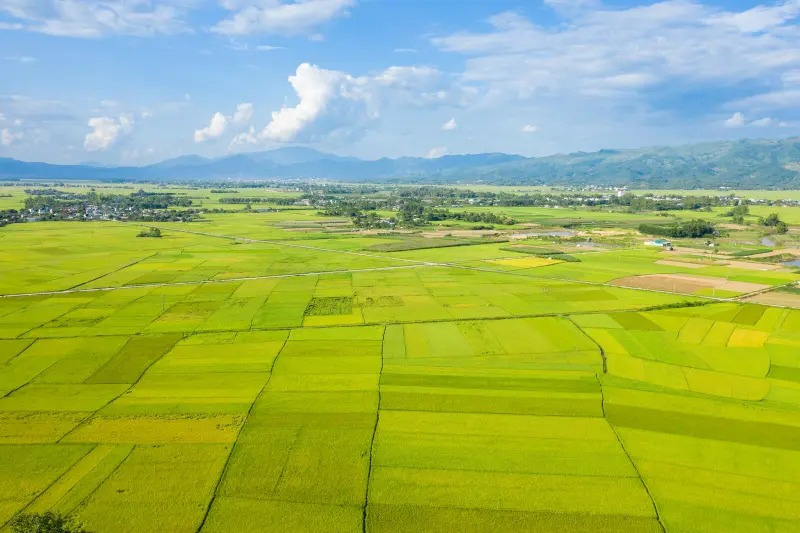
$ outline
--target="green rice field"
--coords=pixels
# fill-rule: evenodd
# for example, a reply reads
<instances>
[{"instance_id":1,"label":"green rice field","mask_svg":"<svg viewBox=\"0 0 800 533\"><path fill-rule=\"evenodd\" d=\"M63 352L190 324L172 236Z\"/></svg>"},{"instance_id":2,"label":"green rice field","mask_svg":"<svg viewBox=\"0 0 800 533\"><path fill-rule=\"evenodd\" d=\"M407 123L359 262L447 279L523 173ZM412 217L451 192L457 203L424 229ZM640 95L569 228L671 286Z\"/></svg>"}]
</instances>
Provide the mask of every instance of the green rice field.
<instances>
[{"instance_id":1,"label":"green rice field","mask_svg":"<svg viewBox=\"0 0 800 533\"><path fill-rule=\"evenodd\" d=\"M800 282L798 270L686 251L664 252L630 236L595 247L577 247L574 242L528 239L517 252L508 242L468 241L427 246L420 235L330 230L315 209L289 209L269 212L212 213L195 223L160 222L163 239L136 239L140 225L112 221L23 223L0 227L0 532L16 514L50 511L76 516L91 532L434 531L725 531L786 532L800 529L800 310L789 304L760 304L755 296ZM655 215L581 212L614 229ZM519 220L542 222L553 210L513 208ZM646 285L641 279L669 279L673 285ZM12 187L8 205L25 197ZM259 192L272 198L286 191ZM575 261L558 259L566 250Z\"/></svg>"}]
</instances>

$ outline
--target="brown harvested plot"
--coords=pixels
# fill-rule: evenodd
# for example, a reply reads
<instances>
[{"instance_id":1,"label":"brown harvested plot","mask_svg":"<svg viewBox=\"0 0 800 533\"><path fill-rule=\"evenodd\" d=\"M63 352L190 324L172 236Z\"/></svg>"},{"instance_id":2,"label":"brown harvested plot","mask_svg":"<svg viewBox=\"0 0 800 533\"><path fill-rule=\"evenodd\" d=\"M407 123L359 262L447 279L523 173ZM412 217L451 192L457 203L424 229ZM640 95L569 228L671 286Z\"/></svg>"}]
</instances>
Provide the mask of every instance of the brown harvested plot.
<instances>
[{"instance_id":1,"label":"brown harvested plot","mask_svg":"<svg viewBox=\"0 0 800 533\"><path fill-rule=\"evenodd\" d=\"M763 290L769 288L769 285L755 283L730 281L714 288L729 291L748 293Z\"/></svg>"},{"instance_id":2,"label":"brown harvested plot","mask_svg":"<svg viewBox=\"0 0 800 533\"><path fill-rule=\"evenodd\" d=\"M611 285L668 291L690 294L703 289L715 289L743 293L748 293L766 289L768 285L746 282L729 281L724 278L677 274L656 274L652 275L646 275L626 277L611 281Z\"/></svg>"},{"instance_id":3,"label":"brown harvested plot","mask_svg":"<svg viewBox=\"0 0 800 533\"><path fill-rule=\"evenodd\" d=\"M764 271L785 270L785 268L778 264L741 261L724 261L723 264L729 267L745 270Z\"/></svg>"},{"instance_id":4,"label":"brown harvested plot","mask_svg":"<svg viewBox=\"0 0 800 533\"><path fill-rule=\"evenodd\" d=\"M680 261L672 260L659 260L654 263L656 264L668 266L675 266L680 267L697 269L698 268L703 268L707 266L706 264Z\"/></svg>"},{"instance_id":5,"label":"brown harvested plot","mask_svg":"<svg viewBox=\"0 0 800 533\"><path fill-rule=\"evenodd\" d=\"M761 293L747 299L748 302L776 306L783 306L787 307L800 308L800 294L795 294L787 292L777 291L771 291L767 292Z\"/></svg>"},{"instance_id":6,"label":"brown harvested plot","mask_svg":"<svg viewBox=\"0 0 800 533\"><path fill-rule=\"evenodd\" d=\"M496 230L438 230L434 231L430 231L421 233L422 236L428 238L457 237L483 237L499 235L501 233Z\"/></svg>"},{"instance_id":7,"label":"brown harvested plot","mask_svg":"<svg viewBox=\"0 0 800 533\"><path fill-rule=\"evenodd\" d=\"M752 255L751 258L766 258L785 254L790 255L800 255L800 248L787 248L783 249L779 249L764 253Z\"/></svg>"},{"instance_id":8,"label":"brown harvested plot","mask_svg":"<svg viewBox=\"0 0 800 533\"><path fill-rule=\"evenodd\" d=\"M675 246L670 254L690 255L691 256L703 259L729 259L730 257L724 252L714 252L710 249L691 248L689 247Z\"/></svg>"}]
</instances>

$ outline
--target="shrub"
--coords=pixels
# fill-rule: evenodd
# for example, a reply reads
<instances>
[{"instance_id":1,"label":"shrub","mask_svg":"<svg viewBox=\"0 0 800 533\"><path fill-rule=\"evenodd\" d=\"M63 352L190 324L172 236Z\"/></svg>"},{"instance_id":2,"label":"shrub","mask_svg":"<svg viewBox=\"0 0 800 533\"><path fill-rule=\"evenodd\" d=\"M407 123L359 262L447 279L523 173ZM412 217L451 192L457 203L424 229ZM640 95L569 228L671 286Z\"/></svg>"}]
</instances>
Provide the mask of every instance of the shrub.
<instances>
[{"instance_id":1,"label":"shrub","mask_svg":"<svg viewBox=\"0 0 800 533\"><path fill-rule=\"evenodd\" d=\"M663 225L659 224L651 224L643 223L638 228L641 233L678 238L697 238L715 234L715 228L713 224L701 219L694 219L692 220Z\"/></svg>"},{"instance_id":2,"label":"shrub","mask_svg":"<svg viewBox=\"0 0 800 533\"><path fill-rule=\"evenodd\" d=\"M149 230L143 230L136 236L139 237L159 238L163 236L162 235L160 229L152 226Z\"/></svg>"},{"instance_id":3,"label":"shrub","mask_svg":"<svg viewBox=\"0 0 800 533\"><path fill-rule=\"evenodd\" d=\"M49 511L44 513L19 514L14 517L9 524L13 533L88 533L83 527L75 518L58 514Z\"/></svg>"}]
</instances>

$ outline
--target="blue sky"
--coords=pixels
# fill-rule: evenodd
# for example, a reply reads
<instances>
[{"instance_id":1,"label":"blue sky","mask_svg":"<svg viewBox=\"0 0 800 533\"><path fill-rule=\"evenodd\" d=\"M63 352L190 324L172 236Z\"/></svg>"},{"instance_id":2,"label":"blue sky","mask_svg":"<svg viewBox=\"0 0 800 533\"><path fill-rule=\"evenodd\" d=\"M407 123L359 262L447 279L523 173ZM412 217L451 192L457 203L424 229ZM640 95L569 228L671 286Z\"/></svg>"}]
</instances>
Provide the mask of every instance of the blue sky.
<instances>
[{"instance_id":1,"label":"blue sky","mask_svg":"<svg viewBox=\"0 0 800 533\"><path fill-rule=\"evenodd\" d=\"M535 2L485 0L1 0L0 5L0 157L66 163L143 164L190 153L213 157L290 145L305 145L340 154L369 158L503 151L531 155L751 137L790 137L800 133L800 0L773 3L671 0L657 3L550 0Z\"/></svg>"}]
</instances>

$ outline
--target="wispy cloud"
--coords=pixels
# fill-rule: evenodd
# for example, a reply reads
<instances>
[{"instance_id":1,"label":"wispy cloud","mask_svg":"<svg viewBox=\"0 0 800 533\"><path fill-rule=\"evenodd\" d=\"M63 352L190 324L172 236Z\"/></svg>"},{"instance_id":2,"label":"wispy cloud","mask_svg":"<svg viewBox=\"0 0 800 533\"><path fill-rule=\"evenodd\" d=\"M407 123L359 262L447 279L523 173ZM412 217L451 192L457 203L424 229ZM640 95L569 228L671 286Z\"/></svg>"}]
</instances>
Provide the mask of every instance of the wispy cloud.
<instances>
[{"instance_id":1,"label":"wispy cloud","mask_svg":"<svg viewBox=\"0 0 800 533\"><path fill-rule=\"evenodd\" d=\"M792 0L773 6L759 6L743 11L729 11L687 0L668 0L653 4L619 9L588 2L557 2L558 13L567 23L548 27L540 26L513 11L499 14L488 19L489 29L483 32L460 32L433 38L433 43L443 50L468 56L463 79L488 83L495 90L502 90L525 97L533 94L569 92L591 96L626 96L675 82L703 85L727 85L772 77L784 70L800 66L800 26L795 22L800 10L800 2Z\"/></svg>"},{"instance_id":2,"label":"wispy cloud","mask_svg":"<svg viewBox=\"0 0 800 533\"><path fill-rule=\"evenodd\" d=\"M229 35L270 34L295 35L304 34L311 34L315 28L333 19L347 15L349 9L355 5L355 0L300 0L291 2L280 0L222 0L221 5L232 13L230 17L220 21L211 28L213 32Z\"/></svg>"},{"instance_id":3,"label":"wispy cloud","mask_svg":"<svg viewBox=\"0 0 800 533\"><path fill-rule=\"evenodd\" d=\"M160 34L168 34L189 31L183 19L189 3L182 1L99 0L4 0L0 5L0 12L12 18L10 22L0 23L0 29L9 30L28 31L66 37L95 38L110 35L133 35L140 36Z\"/></svg>"},{"instance_id":4,"label":"wispy cloud","mask_svg":"<svg viewBox=\"0 0 800 533\"><path fill-rule=\"evenodd\" d=\"M37 58L30 56L6 56L3 60L16 62L24 64L29 63L35 63L37 60Z\"/></svg>"}]
</instances>

